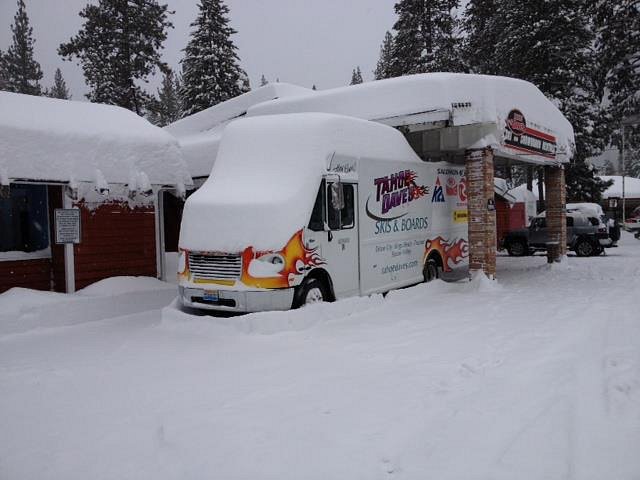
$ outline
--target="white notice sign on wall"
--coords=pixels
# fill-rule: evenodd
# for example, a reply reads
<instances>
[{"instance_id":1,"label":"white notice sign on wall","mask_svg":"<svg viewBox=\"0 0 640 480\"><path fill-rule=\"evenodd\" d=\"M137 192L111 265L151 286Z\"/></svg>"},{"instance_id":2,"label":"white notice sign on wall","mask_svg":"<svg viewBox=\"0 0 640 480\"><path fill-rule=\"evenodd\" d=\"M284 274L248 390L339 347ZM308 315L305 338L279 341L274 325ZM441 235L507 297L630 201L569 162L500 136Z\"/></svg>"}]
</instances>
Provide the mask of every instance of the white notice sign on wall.
<instances>
[{"instance_id":1,"label":"white notice sign on wall","mask_svg":"<svg viewBox=\"0 0 640 480\"><path fill-rule=\"evenodd\" d=\"M76 244L80 243L81 237L81 224L80 209L55 209L55 244Z\"/></svg>"}]
</instances>

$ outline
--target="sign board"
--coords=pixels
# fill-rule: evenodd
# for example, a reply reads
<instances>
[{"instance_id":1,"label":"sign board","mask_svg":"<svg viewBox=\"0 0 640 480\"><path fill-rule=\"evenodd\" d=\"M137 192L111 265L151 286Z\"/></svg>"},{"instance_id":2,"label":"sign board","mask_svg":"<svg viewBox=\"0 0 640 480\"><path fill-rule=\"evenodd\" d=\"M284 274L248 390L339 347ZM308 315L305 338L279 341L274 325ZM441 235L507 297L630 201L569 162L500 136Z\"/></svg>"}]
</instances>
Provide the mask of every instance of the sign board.
<instances>
[{"instance_id":1,"label":"sign board","mask_svg":"<svg viewBox=\"0 0 640 480\"><path fill-rule=\"evenodd\" d=\"M81 218L79 209L55 209L55 244L78 244L81 240Z\"/></svg>"},{"instance_id":2,"label":"sign board","mask_svg":"<svg viewBox=\"0 0 640 480\"><path fill-rule=\"evenodd\" d=\"M532 154L555 160L557 147L555 136L527 126L526 120L524 115L520 110L514 109L509 112L506 121L503 144L507 147L528 154Z\"/></svg>"}]
</instances>

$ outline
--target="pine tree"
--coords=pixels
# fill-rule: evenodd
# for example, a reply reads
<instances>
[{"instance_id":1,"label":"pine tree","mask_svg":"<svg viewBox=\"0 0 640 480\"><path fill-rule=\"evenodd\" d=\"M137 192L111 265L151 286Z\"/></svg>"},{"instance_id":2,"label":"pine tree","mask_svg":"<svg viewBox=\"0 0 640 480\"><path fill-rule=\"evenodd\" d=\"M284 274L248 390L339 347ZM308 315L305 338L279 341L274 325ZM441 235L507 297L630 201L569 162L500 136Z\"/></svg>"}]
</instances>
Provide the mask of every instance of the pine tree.
<instances>
[{"instance_id":1,"label":"pine tree","mask_svg":"<svg viewBox=\"0 0 640 480\"><path fill-rule=\"evenodd\" d=\"M263 73L260 80L260 85L261 87L267 85L269 83L267 79L265 77Z\"/></svg>"},{"instance_id":2,"label":"pine tree","mask_svg":"<svg viewBox=\"0 0 640 480\"><path fill-rule=\"evenodd\" d=\"M65 59L78 58L90 91L87 97L90 101L121 106L142 115L150 97L138 83L148 81L148 77L158 69L165 72L168 67L161 60L160 50L167 35L167 29L173 27L167 16L167 6L158 4L156 0L99 0L96 5L87 5L79 14L85 21L78 34L68 42L61 44L58 51Z\"/></svg>"},{"instance_id":3,"label":"pine tree","mask_svg":"<svg viewBox=\"0 0 640 480\"><path fill-rule=\"evenodd\" d=\"M57 68L55 72L54 79L54 85L47 92L47 96L54 98L71 100L71 96L67 87L65 81L59 68Z\"/></svg>"},{"instance_id":4,"label":"pine tree","mask_svg":"<svg viewBox=\"0 0 640 480\"><path fill-rule=\"evenodd\" d=\"M391 32L387 31L380 49L379 59L374 73L374 78L377 80L393 77L392 71L394 44L394 39Z\"/></svg>"},{"instance_id":5,"label":"pine tree","mask_svg":"<svg viewBox=\"0 0 640 480\"><path fill-rule=\"evenodd\" d=\"M581 194L586 195L584 199L598 199L592 192L603 191L604 187L593 171L584 164L586 159L599 153L604 147L604 141L599 132L598 123L601 116L600 100L597 96L593 73L596 62L592 48L594 38L590 22L592 1L588 0L566 0L555 2L523 2L516 0L504 0L495 3L472 0L467 9L491 16L492 7L496 18L467 20L465 26L471 39L475 34L479 43L484 35L487 44L480 43L477 59L473 61L474 54L467 53L471 71L491 73L520 78L532 82L561 110L574 128L576 145L573 163L566 168L567 193L570 198L579 199ZM470 39L468 48L472 48Z\"/></svg>"},{"instance_id":6,"label":"pine tree","mask_svg":"<svg viewBox=\"0 0 640 480\"><path fill-rule=\"evenodd\" d=\"M455 17L453 12L459 5L459 0L400 0L395 6L395 12L399 16L393 28L397 33L394 40L393 59L391 71L392 76L440 71L455 72L463 71L463 65L460 56L460 40L457 35L458 21Z\"/></svg>"},{"instance_id":7,"label":"pine tree","mask_svg":"<svg viewBox=\"0 0 640 480\"><path fill-rule=\"evenodd\" d=\"M178 77L170 70L164 74L161 87L157 91L157 96L152 101L149 106L149 120L153 123L162 127L174 122L182 117L182 112L178 90L180 86Z\"/></svg>"},{"instance_id":8,"label":"pine tree","mask_svg":"<svg viewBox=\"0 0 640 480\"><path fill-rule=\"evenodd\" d=\"M183 84L181 92L185 116L193 114L246 92L249 90L245 80L246 75L239 65L239 58L236 52L237 48L231 40L231 36L237 32L229 24L228 14L229 10L222 0L199 0L199 12L195 20L191 25L194 29L185 50L185 56L182 61L183 69Z\"/></svg>"},{"instance_id":9,"label":"pine tree","mask_svg":"<svg viewBox=\"0 0 640 480\"><path fill-rule=\"evenodd\" d=\"M14 17L14 22L11 27L13 41L3 58L5 82L5 88L10 91L20 93L34 95L42 95L41 87L39 82L43 76L40 65L34 58L33 51L34 47L33 30L30 25L25 5L23 0L18 0L17 5L18 9Z\"/></svg>"},{"instance_id":10,"label":"pine tree","mask_svg":"<svg viewBox=\"0 0 640 480\"><path fill-rule=\"evenodd\" d=\"M640 11L637 0L620 0L616 2L599 0L595 6L596 51L601 67L600 81L601 95L607 97L603 130L608 134L607 141L620 150L622 146L620 122L625 118L640 112ZM640 149L640 126L626 126L625 131L625 150L630 152L635 149Z\"/></svg>"},{"instance_id":11,"label":"pine tree","mask_svg":"<svg viewBox=\"0 0 640 480\"><path fill-rule=\"evenodd\" d=\"M4 53L1 49L0 52L0 90L6 90L8 87L8 83L6 77L5 65L4 60Z\"/></svg>"},{"instance_id":12,"label":"pine tree","mask_svg":"<svg viewBox=\"0 0 640 480\"><path fill-rule=\"evenodd\" d=\"M604 181L597 176L594 168L586 162L577 162L571 164L568 168L566 179L567 202L591 202L598 203L602 197L602 192L608 188L613 182L611 181Z\"/></svg>"},{"instance_id":13,"label":"pine tree","mask_svg":"<svg viewBox=\"0 0 640 480\"><path fill-rule=\"evenodd\" d=\"M353 68L352 75L350 85L354 85L363 83L363 81L360 68L358 65L354 70Z\"/></svg>"},{"instance_id":14,"label":"pine tree","mask_svg":"<svg viewBox=\"0 0 640 480\"><path fill-rule=\"evenodd\" d=\"M504 14L501 0L468 0L462 25L465 35L462 50L465 65L470 72L495 75L501 73L501 67L496 56L496 46L505 33L503 22Z\"/></svg>"}]
</instances>

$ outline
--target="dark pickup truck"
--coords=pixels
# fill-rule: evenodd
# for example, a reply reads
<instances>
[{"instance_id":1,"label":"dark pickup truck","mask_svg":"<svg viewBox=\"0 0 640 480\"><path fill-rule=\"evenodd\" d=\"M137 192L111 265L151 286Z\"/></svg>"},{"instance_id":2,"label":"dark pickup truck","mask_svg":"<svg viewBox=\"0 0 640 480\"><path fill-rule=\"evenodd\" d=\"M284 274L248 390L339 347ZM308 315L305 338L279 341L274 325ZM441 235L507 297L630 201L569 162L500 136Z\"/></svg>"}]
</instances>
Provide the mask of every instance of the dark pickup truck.
<instances>
[{"instance_id":1,"label":"dark pickup truck","mask_svg":"<svg viewBox=\"0 0 640 480\"><path fill-rule=\"evenodd\" d=\"M567 247L575 252L577 256L583 257L595 255L599 255L603 251L599 243L600 239L608 238L608 233L604 232L591 222L586 215L575 213L568 213L566 217L567 225ZM535 251L546 250L550 241L545 216L538 216L533 219L529 227L524 229L514 230L506 234L503 241L503 246L511 256L520 256L527 255Z\"/></svg>"}]
</instances>

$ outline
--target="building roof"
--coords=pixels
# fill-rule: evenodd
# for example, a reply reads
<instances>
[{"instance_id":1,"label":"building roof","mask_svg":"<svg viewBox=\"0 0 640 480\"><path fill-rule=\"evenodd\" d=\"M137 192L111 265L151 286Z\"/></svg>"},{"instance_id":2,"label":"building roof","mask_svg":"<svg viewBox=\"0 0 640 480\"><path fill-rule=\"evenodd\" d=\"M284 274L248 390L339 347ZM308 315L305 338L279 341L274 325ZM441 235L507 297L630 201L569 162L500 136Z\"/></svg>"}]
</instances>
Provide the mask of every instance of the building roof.
<instances>
[{"instance_id":1,"label":"building roof","mask_svg":"<svg viewBox=\"0 0 640 480\"><path fill-rule=\"evenodd\" d=\"M233 98L166 126L165 130L177 138L180 144L186 162L192 177L205 177L209 175L216 157L222 132L227 124L234 119L244 116L251 106L276 99L302 96L315 94L315 91L299 86L283 83L269 83L269 84Z\"/></svg>"},{"instance_id":2,"label":"building roof","mask_svg":"<svg viewBox=\"0 0 640 480\"><path fill-rule=\"evenodd\" d=\"M320 91L313 95L280 99L255 105L247 111L248 116L302 112L321 112L341 114L384 123L395 127L423 123L427 124L446 121L450 127L480 124L494 125L484 133L483 138L465 148L476 148L491 146L497 154L537 163L567 163L573 154L575 141L572 126L550 100L534 85L522 80L496 76L444 73L430 73L369 82L361 84ZM553 139L557 146L557 155L550 156L531 152L531 148L535 142ZM523 129L516 142L507 143L507 123L512 117L512 111L519 114L517 127ZM540 143L541 148L549 147Z\"/></svg>"},{"instance_id":3,"label":"building roof","mask_svg":"<svg viewBox=\"0 0 640 480\"><path fill-rule=\"evenodd\" d=\"M85 102L62 100L4 92L0 92L0 182L5 183L18 180L66 182L92 182L98 184L125 184L143 188L147 185L172 185L181 189L193 183L182 157L178 143L174 137L130 111L119 107Z\"/></svg>"}]
</instances>

